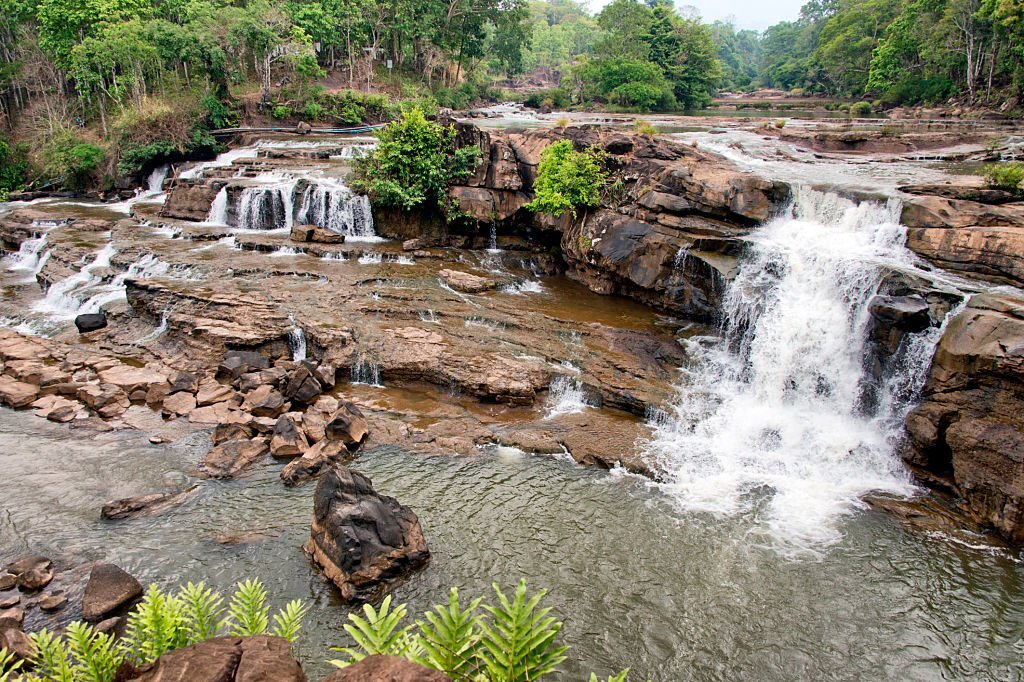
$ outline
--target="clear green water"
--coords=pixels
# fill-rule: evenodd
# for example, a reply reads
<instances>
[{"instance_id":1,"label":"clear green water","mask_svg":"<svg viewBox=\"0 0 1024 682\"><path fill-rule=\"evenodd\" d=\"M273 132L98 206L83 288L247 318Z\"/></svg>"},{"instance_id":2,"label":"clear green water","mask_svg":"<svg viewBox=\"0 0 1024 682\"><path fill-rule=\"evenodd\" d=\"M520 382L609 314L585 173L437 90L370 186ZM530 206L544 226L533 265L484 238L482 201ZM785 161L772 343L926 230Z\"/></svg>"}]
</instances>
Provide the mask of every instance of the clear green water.
<instances>
[{"instance_id":1,"label":"clear green water","mask_svg":"<svg viewBox=\"0 0 1024 682\"><path fill-rule=\"evenodd\" d=\"M394 496L418 512L434 556L431 565L395 591L416 612L445 597L450 584L470 593L486 593L492 580L510 586L521 576L552 591L548 602L565 622L564 638L574 657L556 679L579 680L592 669L603 674L630 665L634 680L1024 680L1024 567L1013 557L907 531L883 514L863 511L845 521L845 539L818 561L794 562L761 545L748 520L682 514L642 481L578 467L559 459L525 457L508 451L483 452L472 458L421 457L390 448L362 454L354 466L368 474L380 491ZM208 445L202 434L179 446L152 446L138 433L87 437L24 413L0 412L0 556L27 550L45 551L68 562L100 558L118 562L144 581L169 585L200 578L223 588L245 576L261 576L279 602L300 596L314 605L299 652L312 679L323 677L329 645L345 642L341 629L347 610L311 570L299 548L308 534L313 486L285 490L272 465L239 482L203 482L201 498L161 518L103 523L98 508L109 499L154 491L180 480ZM220 544L218 536L253 534L250 543Z\"/></svg>"}]
</instances>

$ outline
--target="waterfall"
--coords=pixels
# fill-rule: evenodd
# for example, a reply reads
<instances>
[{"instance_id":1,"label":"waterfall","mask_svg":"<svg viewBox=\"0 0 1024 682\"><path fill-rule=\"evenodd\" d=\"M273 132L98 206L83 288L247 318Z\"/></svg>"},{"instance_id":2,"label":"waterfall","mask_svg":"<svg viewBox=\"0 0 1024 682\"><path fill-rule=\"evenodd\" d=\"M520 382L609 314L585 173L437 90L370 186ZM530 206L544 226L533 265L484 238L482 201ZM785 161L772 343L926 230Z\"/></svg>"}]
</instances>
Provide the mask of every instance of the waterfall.
<instances>
[{"instance_id":1,"label":"waterfall","mask_svg":"<svg viewBox=\"0 0 1024 682\"><path fill-rule=\"evenodd\" d=\"M38 237L24 240L20 245L18 252L5 258L7 270L12 271L31 273L31 278L25 281L32 281L42 269L49 257L49 251L44 251L47 244L47 237L45 233Z\"/></svg>"},{"instance_id":2,"label":"waterfall","mask_svg":"<svg viewBox=\"0 0 1024 682\"><path fill-rule=\"evenodd\" d=\"M290 229L293 223L293 208L295 180L271 185L245 187L240 195L237 213L237 228L256 230Z\"/></svg>"},{"instance_id":3,"label":"waterfall","mask_svg":"<svg viewBox=\"0 0 1024 682\"><path fill-rule=\"evenodd\" d=\"M293 325L288 334L288 343L293 357L293 361L298 362L304 361L307 357L307 344L304 330L292 320Z\"/></svg>"},{"instance_id":4,"label":"waterfall","mask_svg":"<svg viewBox=\"0 0 1024 682\"><path fill-rule=\"evenodd\" d=\"M227 186L221 188L212 203L205 222L210 224L219 225L228 225L228 201Z\"/></svg>"},{"instance_id":5,"label":"waterfall","mask_svg":"<svg viewBox=\"0 0 1024 682\"><path fill-rule=\"evenodd\" d=\"M358 384L382 387L379 365L361 356L357 363L352 366L350 380L351 384Z\"/></svg>"},{"instance_id":6,"label":"waterfall","mask_svg":"<svg viewBox=\"0 0 1024 682\"><path fill-rule=\"evenodd\" d=\"M319 181L308 185L303 194L296 217L299 224L312 224L346 236L351 241L376 237L370 204L368 197L354 194L347 186L340 182Z\"/></svg>"},{"instance_id":7,"label":"waterfall","mask_svg":"<svg viewBox=\"0 0 1024 682\"><path fill-rule=\"evenodd\" d=\"M109 267L111 259L116 252L112 244L107 244L97 252L93 260L76 273L64 279L54 283L49 287L44 298L32 305L35 311L44 313L59 319L72 319L79 314L86 290L102 282L102 276L94 274L94 271Z\"/></svg>"},{"instance_id":8,"label":"waterfall","mask_svg":"<svg viewBox=\"0 0 1024 682\"><path fill-rule=\"evenodd\" d=\"M497 226L496 221L492 220L490 227L488 246L487 250L493 253L500 251L497 241Z\"/></svg>"},{"instance_id":9,"label":"waterfall","mask_svg":"<svg viewBox=\"0 0 1024 682\"><path fill-rule=\"evenodd\" d=\"M544 419L550 419L562 415L578 413L590 406L586 399L583 385L579 378L574 376L560 374L553 377L550 383L546 414Z\"/></svg>"},{"instance_id":10,"label":"waterfall","mask_svg":"<svg viewBox=\"0 0 1024 682\"><path fill-rule=\"evenodd\" d=\"M791 210L755 231L724 301L724 339L717 342L704 338L687 342L693 365L683 368L677 398L667 418L652 423L655 433L644 454L667 473L663 487L683 509L722 515L746 514L779 551L796 556L812 554L842 538L837 522L862 504L859 497L874 490L907 495L914 489L895 452L906 411L912 404L904 389L920 386L941 330L924 331L908 344L909 356L883 390L883 398L870 414L864 413L861 391L868 384L864 364L869 301L878 289L883 267L914 269L916 260L905 247L898 202L857 204L834 195L799 189Z\"/></svg>"},{"instance_id":11,"label":"waterfall","mask_svg":"<svg viewBox=\"0 0 1024 682\"><path fill-rule=\"evenodd\" d=\"M162 193L163 189L163 184L169 172L169 168L166 164L153 169L147 179L148 191L149 195L156 195Z\"/></svg>"}]
</instances>

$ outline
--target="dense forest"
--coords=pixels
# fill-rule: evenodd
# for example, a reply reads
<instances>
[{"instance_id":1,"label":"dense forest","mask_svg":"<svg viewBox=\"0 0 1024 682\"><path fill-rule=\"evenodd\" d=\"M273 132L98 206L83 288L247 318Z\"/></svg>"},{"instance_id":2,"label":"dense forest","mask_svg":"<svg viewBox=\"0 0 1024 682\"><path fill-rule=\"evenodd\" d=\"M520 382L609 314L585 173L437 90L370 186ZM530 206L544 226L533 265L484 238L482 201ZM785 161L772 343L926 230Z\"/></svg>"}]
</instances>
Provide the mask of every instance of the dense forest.
<instances>
[{"instance_id":1,"label":"dense forest","mask_svg":"<svg viewBox=\"0 0 1024 682\"><path fill-rule=\"evenodd\" d=\"M515 98L537 107L597 106L629 111L674 111L706 106L718 92L774 88L792 95L870 101L877 107L957 101L1012 110L1024 83L1024 0L811 0L796 20L779 23L760 33L720 22L706 24L692 7L677 8L664 0L612 0L594 16L573 0L293 0L0 0L0 117L11 138L32 143L21 148L0 138L0 190L21 185L28 176L60 178L66 186L86 185L99 171L110 176L140 173L159 160L208 153L216 144L206 131L259 117L287 121L346 123L390 119L401 106L465 108L486 101Z\"/></svg>"}]
</instances>

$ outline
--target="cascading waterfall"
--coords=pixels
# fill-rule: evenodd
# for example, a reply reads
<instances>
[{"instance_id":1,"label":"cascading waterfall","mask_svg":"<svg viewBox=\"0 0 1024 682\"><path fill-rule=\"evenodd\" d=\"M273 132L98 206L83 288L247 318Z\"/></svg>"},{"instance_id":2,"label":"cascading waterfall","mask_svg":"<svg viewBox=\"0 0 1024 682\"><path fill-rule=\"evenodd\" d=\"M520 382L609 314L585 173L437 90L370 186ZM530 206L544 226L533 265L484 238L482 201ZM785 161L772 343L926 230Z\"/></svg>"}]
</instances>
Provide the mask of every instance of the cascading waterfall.
<instances>
[{"instance_id":1,"label":"cascading waterfall","mask_svg":"<svg viewBox=\"0 0 1024 682\"><path fill-rule=\"evenodd\" d=\"M227 186L221 188L212 203L205 222L214 225L228 225L228 199Z\"/></svg>"},{"instance_id":2,"label":"cascading waterfall","mask_svg":"<svg viewBox=\"0 0 1024 682\"><path fill-rule=\"evenodd\" d=\"M44 233L37 237L25 240L20 244L19 251L5 259L6 269L10 271L31 273L26 281L33 281L49 258L49 251L44 251L47 245L47 235Z\"/></svg>"},{"instance_id":3,"label":"cascading waterfall","mask_svg":"<svg viewBox=\"0 0 1024 682\"><path fill-rule=\"evenodd\" d=\"M294 362L300 362L306 360L307 356L307 343L304 331L300 326L295 325L293 320L293 327L289 330L288 339L289 348L292 353L292 358Z\"/></svg>"},{"instance_id":4,"label":"cascading waterfall","mask_svg":"<svg viewBox=\"0 0 1024 682\"><path fill-rule=\"evenodd\" d=\"M551 419L562 415L578 413L589 407L583 385L579 377L565 374L558 374L553 377L549 386L548 405L545 419Z\"/></svg>"},{"instance_id":5,"label":"cascading waterfall","mask_svg":"<svg viewBox=\"0 0 1024 682\"><path fill-rule=\"evenodd\" d=\"M295 180L271 185L264 185L245 187L241 193L237 213L237 228L259 230L290 229L293 223Z\"/></svg>"},{"instance_id":6,"label":"cascading waterfall","mask_svg":"<svg viewBox=\"0 0 1024 682\"><path fill-rule=\"evenodd\" d=\"M724 301L725 338L716 342L707 338L690 340L688 349L695 362L685 369L672 412L654 424L655 436L646 449L646 456L667 473L663 487L684 509L722 515L748 514L781 553L810 557L842 537L837 525L841 517L861 505L860 496L875 491L909 495L914 489L895 452L905 414L919 389L941 329L924 331L910 342L877 407L865 415L861 393L867 379L864 367L869 300L877 291L883 268L914 269L914 257L905 249L898 202L857 204L834 195L799 189L791 210L757 230Z\"/></svg>"},{"instance_id":7,"label":"cascading waterfall","mask_svg":"<svg viewBox=\"0 0 1024 682\"><path fill-rule=\"evenodd\" d=\"M351 241L358 241L362 239L376 238L369 198L363 195L355 195L347 186L340 182L318 181L307 186L303 194L296 217L299 224L312 224L346 236Z\"/></svg>"},{"instance_id":8,"label":"cascading waterfall","mask_svg":"<svg viewBox=\"0 0 1024 682\"><path fill-rule=\"evenodd\" d=\"M378 364L365 357L360 357L358 361L351 366L350 383L355 384L368 385L378 387L382 387L380 368Z\"/></svg>"},{"instance_id":9,"label":"cascading waterfall","mask_svg":"<svg viewBox=\"0 0 1024 682\"><path fill-rule=\"evenodd\" d=\"M57 319L72 319L79 314L86 290L101 283L103 278L94 272L109 267L112 258L116 251L113 245L109 243L98 251L93 261L74 274L51 285L48 289L44 298L33 305L33 310L46 314Z\"/></svg>"}]
</instances>

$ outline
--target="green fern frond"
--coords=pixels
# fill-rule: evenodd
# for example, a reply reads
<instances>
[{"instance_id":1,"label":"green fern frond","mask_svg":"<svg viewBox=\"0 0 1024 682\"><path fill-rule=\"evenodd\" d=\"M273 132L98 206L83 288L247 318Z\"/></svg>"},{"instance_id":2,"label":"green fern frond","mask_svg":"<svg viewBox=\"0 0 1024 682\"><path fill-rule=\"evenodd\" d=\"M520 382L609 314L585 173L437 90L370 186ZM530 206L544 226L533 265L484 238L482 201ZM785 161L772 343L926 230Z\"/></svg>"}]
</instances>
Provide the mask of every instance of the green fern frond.
<instances>
[{"instance_id":1,"label":"green fern frond","mask_svg":"<svg viewBox=\"0 0 1024 682\"><path fill-rule=\"evenodd\" d=\"M189 645L218 636L223 618L223 597L206 586L203 582L196 584L190 582L178 591L183 608L184 621L187 633L186 638Z\"/></svg>"},{"instance_id":2,"label":"green fern frond","mask_svg":"<svg viewBox=\"0 0 1024 682\"><path fill-rule=\"evenodd\" d=\"M168 651L186 646L189 642L189 629L186 625L185 607L183 601L177 597L164 592L156 585L150 585L138 606L129 616L124 639L121 646L127 657L135 663L146 663L151 662Z\"/></svg>"},{"instance_id":3,"label":"green fern frond","mask_svg":"<svg viewBox=\"0 0 1024 682\"><path fill-rule=\"evenodd\" d=\"M415 653L419 646L417 639L411 632L413 625L402 628L397 627L407 613L406 604L399 604L391 611L391 596L387 595L383 600L379 610L375 610L370 604L363 605L364 618L353 613L348 616L351 624L344 625L344 629L354 640L358 649L347 647L332 648L332 650L347 654L350 659L329 661L333 666L344 667L371 655L379 654L404 657L410 653Z\"/></svg>"},{"instance_id":4,"label":"green fern frond","mask_svg":"<svg viewBox=\"0 0 1024 682\"><path fill-rule=\"evenodd\" d=\"M32 662L36 672L40 677L48 682L74 682L74 671L69 650L64 639L45 629L29 635L34 651Z\"/></svg>"},{"instance_id":5,"label":"green fern frond","mask_svg":"<svg viewBox=\"0 0 1024 682\"><path fill-rule=\"evenodd\" d=\"M76 681L87 682L112 682L124 657L118 649L113 636L98 632L92 626L82 622L73 622L68 625L65 636L68 647L76 663L73 669Z\"/></svg>"},{"instance_id":6,"label":"green fern frond","mask_svg":"<svg viewBox=\"0 0 1024 682\"><path fill-rule=\"evenodd\" d=\"M492 624L483 627L481 656L487 669L488 677L494 682L529 682L553 671L566 658L564 654L569 647L556 647L554 641L563 625L548 615L550 608L537 609L547 590L542 590L527 599L526 580L521 580L511 600L494 583L493 588L499 603L498 607L486 606L482 607L492 616Z\"/></svg>"},{"instance_id":7,"label":"green fern frond","mask_svg":"<svg viewBox=\"0 0 1024 682\"><path fill-rule=\"evenodd\" d=\"M0 648L0 682L7 682L12 679L12 675L22 667L23 661L16 659L14 654L5 648Z\"/></svg>"},{"instance_id":8,"label":"green fern frond","mask_svg":"<svg viewBox=\"0 0 1024 682\"><path fill-rule=\"evenodd\" d=\"M630 669L626 668L618 673L610 676L603 682L626 682L628 673ZM602 682L595 673L591 673L589 680L589 682Z\"/></svg>"},{"instance_id":9,"label":"green fern frond","mask_svg":"<svg viewBox=\"0 0 1024 682\"><path fill-rule=\"evenodd\" d=\"M266 604L267 593L261 581L256 578L237 583L235 592L228 606L229 615L226 624L231 635L238 636L254 636L266 634L269 626L269 608Z\"/></svg>"},{"instance_id":10,"label":"green fern frond","mask_svg":"<svg viewBox=\"0 0 1024 682\"><path fill-rule=\"evenodd\" d=\"M444 672L455 681L472 680L480 670L479 648L481 635L480 618L475 612L482 602L482 597L471 601L468 608L463 609L460 603L457 588L452 587L447 607L436 605L433 610L424 614L425 621L416 622L420 632L420 642L424 653L415 660L421 664Z\"/></svg>"},{"instance_id":11,"label":"green fern frond","mask_svg":"<svg viewBox=\"0 0 1024 682\"><path fill-rule=\"evenodd\" d=\"M293 600L273 616L274 627L271 632L273 635L287 639L290 643L294 643L297 639L302 621L308 610L308 606L300 600Z\"/></svg>"}]
</instances>

